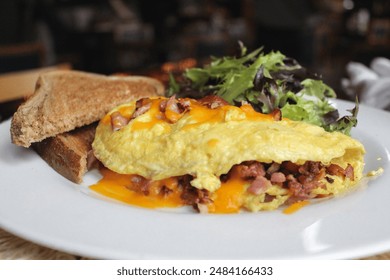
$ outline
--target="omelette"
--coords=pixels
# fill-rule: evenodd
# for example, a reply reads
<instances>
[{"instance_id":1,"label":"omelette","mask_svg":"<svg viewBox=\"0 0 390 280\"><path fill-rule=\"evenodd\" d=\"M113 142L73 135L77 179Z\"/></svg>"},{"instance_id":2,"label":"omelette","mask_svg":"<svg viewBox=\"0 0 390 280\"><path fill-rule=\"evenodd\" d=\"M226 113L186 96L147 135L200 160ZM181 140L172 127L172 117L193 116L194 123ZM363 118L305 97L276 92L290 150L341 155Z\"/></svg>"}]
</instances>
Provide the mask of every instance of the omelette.
<instances>
[{"instance_id":1,"label":"omelette","mask_svg":"<svg viewBox=\"0 0 390 280\"><path fill-rule=\"evenodd\" d=\"M175 207L190 205L202 213L236 213L242 210L254 211L271 210L297 202L338 195L352 188L362 178L365 150L360 142L339 132L327 132L323 128L302 122L293 121L282 117L280 113L264 114L255 111L250 104L244 104L240 107L230 105L219 98L211 96L200 100L170 97L146 98L117 107L107 114L99 123L93 144L93 151L98 160L103 164L101 171L103 178L90 188L102 194L132 204L147 207Z\"/></svg>"}]
</instances>

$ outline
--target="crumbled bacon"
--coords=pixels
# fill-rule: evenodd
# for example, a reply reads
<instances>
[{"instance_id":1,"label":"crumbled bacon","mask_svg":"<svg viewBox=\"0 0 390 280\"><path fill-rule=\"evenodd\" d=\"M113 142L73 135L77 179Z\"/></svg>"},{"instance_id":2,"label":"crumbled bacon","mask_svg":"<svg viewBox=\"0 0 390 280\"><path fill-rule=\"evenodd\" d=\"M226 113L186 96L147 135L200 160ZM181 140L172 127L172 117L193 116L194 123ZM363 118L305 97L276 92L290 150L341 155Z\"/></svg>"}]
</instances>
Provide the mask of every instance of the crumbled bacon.
<instances>
[{"instance_id":1,"label":"crumbled bacon","mask_svg":"<svg viewBox=\"0 0 390 280\"><path fill-rule=\"evenodd\" d=\"M124 116L118 111L113 112L110 116L111 122L111 126L114 132L115 131L122 129L121 128L125 126L133 119L143 114L148 111L151 107L151 103L150 99L146 98L145 98L138 100L136 103L136 107L132 115L128 118Z\"/></svg>"},{"instance_id":2,"label":"crumbled bacon","mask_svg":"<svg viewBox=\"0 0 390 280\"><path fill-rule=\"evenodd\" d=\"M349 164L348 164L345 170L345 176L351 180L354 180L354 171L353 167Z\"/></svg>"},{"instance_id":3,"label":"crumbled bacon","mask_svg":"<svg viewBox=\"0 0 390 280\"><path fill-rule=\"evenodd\" d=\"M267 172L265 173L270 174L277 172L278 170L279 172L280 166L280 164L275 162L274 162L267 168Z\"/></svg>"},{"instance_id":4,"label":"crumbled bacon","mask_svg":"<svg viewBox=\"0 0 390 280\"><path fill-rule=\"evenodd\" d=\"M144 114L145 113L150 109L152 104L150 103L148 103L136 109L132 115L132 119L135 118L139 117L139 116Z\"/></svg>"},{"instance_id":5,"label":"crumbled bacon","mask_svg":"<svg viewBox=\"0 0 390 280\"><path fill-rule=\"evenodd\" d=\"M326 169L327 173L331 175L334 175L349 178L350 180L354 180L354 170L352 166L349 163L345 169L344 169L338 165L334 164L330 164Z\"/></svg>"},{"instance_id":6,"label":"crumbled bacon","mask_svg":"<svg viewBox=\"0 0 390 280\"><path fill-rule=\"evenodd\" d=\"M160 112L164 113L166 109L167 103L167 99L164 99L160 101L159 108Z\"/></svg>"},{"instance_id":7,"label":"crumbled bacon","mask_svg":"<svg viewBox=\"0 0 390 280\"><path fill-rule=\"evenodd\" d=\"M275 121L279 121L282 120L282 113L280 109L277 108L275 109L271 112L271 115Z\"/></svg>"},{"instance_id":8,"label":"crumbled bacon","mask_svg":"<svg viewBox=\"0 0 390 280\"><path fill-rule=\"evenodd\" d=\"M135 175L133 176L132 176L130 184L126 186L129 189L136 192L139 192L145 195L149 195L150 189L149 191L151 181L141 176Z\"/></svg>"},{"instance_id":9,"label":"crumbled bacon","mask_svg":"<svg viewBox=\"0 0 390 280\"><path fill-rule=\"evenodd\" d=\"M306 175L314 175L318 174L321 168L322 168L322 164L319 162L308 161L306 162L298 168L299 173Z\"/></svg>"},{"instance_id":10,"label":"crumbled bacon","mask_svg":"<svg viewBox=\"0 0 390 280\"><path fill-rule=\"evenodd\" d=\"M193 177L189 175L183 175L185 176L181 176L178 180L178 185L180 189L181 187L181 196L180 196L184 204L188 205L192 205L196 210L200 211L205 208L201 205L212 203L213 201L210 196L210 192L208 190L202 189L198 189L192 186L190 183Z\"/></svg>"},{"instance_id":11,"label":"crumbled bacon","mask_svg":"<svg viewBox=\"0 0 390 280\"><path fill-rule=\"evenodd\" d=\"M183 99L179 99L178 102L178 106L180 110L180 112L185 112L189 110L190 108L191 102L188 100Z\"/></svg>"},{"instance_id":12,"label":"crumbled bacon","mask_svg":"<svg viewBox=\"0 0 390 280\"><path fill-rule=\"evenodd\" d=\"M220 97L216 95L206 95L206 96L198 100L198 102L207 107L211 109L214 109L222 106L229 105L229 104L227 101Z\"/></svg>"},{"instance_id":13,"label":"crumbled bacon","mask_svg":"<svg viewBox=\"0 0 390 280\"><path fill-rule=\"evenodd\" d=\"M114 132L115 131L116 131L127 125L129 123L129 119L128 119L121 114L120 112L116 111L117 112L113 112L110 116L111 120L111 126Z\"/></svg>"},{"instance_id":14,"label":"crumbled bacon","mask_svg":"<svg viewBox=\"0 0 390 280\"><path fill-rule=\"evenodd\" d=\"M163 99L160 103L159 108L160 112L164 113L167 109L175 112L179 114L189 110L190 108L191 103L189 100L185 99L176 99L175 94L168 99Z\"/></svg>"},{"instance_id":15,"label":"crumbled bacon","mask_svg":"<svg viewBox=\"0 0 390 280\"><path fill-rule=\"evenodd\" d=\"M308 180L306 177L306 180L299 181L301 180L295 181L297 180L288 181L287 186L291 193L293 198L295 198L295 200L304 200L309 199L314 197L316 196L311 193L313 189L320 187L323 187L323 183L320 182L315 180Z\"/></svg>"},{"instance_id":16,"label":"crumbled bacon","mask_svg":"<svg viewBox=\"0 0 390 280\"><path fill-rule=\"evenodd\" d=\"M210 194L208 190L202 189L200 190L198 190L198 196L197 203L200 203L205 204L213 202L211 198L210 199Z\"/></svg>"},{"instance_id":17,"label":"crumbled bacon","mask_svg":"<svg viewBox=\"0 0 390 280\"><path fill-rule=\"evenodd\" d=\"M341 167L338 165L334 164L330 164L327 168L327 173L329 173L331 175L341 176L345 176L345 170Z\"/></svg>"},{"instance_id":18,"label":"crumbled bacon","mask_svg":"<svg viewBox=\"0 0 390 280\"><path fill-rule=\"evenodd\" d=\"M315 179L316 180L322 180L326 175L326 168L323 166L318 172L317 174L316 172Z\"/></svg>"},{"instance_id":19,"label":"crumbled bacon","mask_svg":"<svg viewBox=\"0 0 390 280\"><path fill-rule=\"evenodd\" d=\"M180 114L181 113L175 97L175 95L171 96L167 101L165 111L169 110L178 114Z\"/></svg>"},{"instance_id":20,"label":"crumbled bacon","mask_svg":"<svg viewBox=\"0 0 390 280\"><path fill-rule=\"evenodd\" d=\"M137 109L151 103L152 102L151 99L146 97L147 98L142 98L137 100L136 103L136 109Z\"/></svg>"},{"instance_id":21,"label":"crumbled bacon","mask_svg":"<svg viewBox=\"0 0 390 280\"><path fill-rule=\"evenodd\" d=\"M193 205L197 199L198 193L196 188L192 186L191 187L190 181L192 180L192 176L188 175L183 175L185 176L181 176L178 180L178 185L180 189L181 187L182 192L181 193L181 198L186 205Z\"/></svg>"},{"instance_id":22,"label":"crumbled bacon","mask_svg":"<svg viewBox=\"0 0 390 280\"><path fill-rule=\"evenodd\" d=\"M290 182L290 181L297 182L297 180L294 176L293 174L289 174L286 176L286 180Z\"/></svg>"},{"instance_id":23,"label":"crumbled bacon","mask_svg":"<svg viewBox=\"0 0 390 280\"><path fill-rule=\"evenodd\" d=\"M272 201L276 198L274 197L276 196L270 195L266 193L265 195L264 202L267 203Z\"/></svg>"},{"instance_id":24,"label":"crumbled bacon","mask_svg":"<svg viewBox=\"0 0 390 280\"><path fill-rule=\"evenodd\" d=\"M286 161L282 163L281 166L283 169L290 173L293 173L294 174L298 172L299 167L298 165L294 163L289 161Z\"/></svg>"},{"instance_id":25,"label":"crumbled bacon","mask_svg":"<svg viewBox=\"0 0 390 280\"><path fill-rule=\"evenodd\" d=\"M164 118L170 122L173 123L177 122L182 116L185 112L189 110L191 104L189 100L180 99L176 99L175 95L173 95L167 100L161 100L159 108L162 113L164 113Z\"/></svg>"},{"instance_id":26,"label":"crumbled bacon","mask_svg":"<svg viewBox=\"0 0 390 280\"><path fill-rule=\"evenodd\" d=\"M164 184L159 191L160 194L165 197L169 195L174 191L172 190L166 186Z\"/></svg>"},{"instance_id":27,"label":"crumbled bacon","mask_svg":"<svg viewBox=\"0 0 390 280\"><path fill-rule=\"evenodd\" d=\"M326 176L325 177L325 178L327 182L332 184L333 182L334 184L334 179L330 177Z\"/></svg>"},{"instance_id":28,"label":"crumbled bacon","mask_svg":"<svg viewBox=\"0 0 390 280\"><path fill-rule=\"evenodd\" d=\"M304 198L306 196L304 195L306 190L304 188L302 184L297 181L291 180L292 181L288 181L287 185L288 189L292 192L292 195L300 198Z\"/></svg>"}]
</instances>

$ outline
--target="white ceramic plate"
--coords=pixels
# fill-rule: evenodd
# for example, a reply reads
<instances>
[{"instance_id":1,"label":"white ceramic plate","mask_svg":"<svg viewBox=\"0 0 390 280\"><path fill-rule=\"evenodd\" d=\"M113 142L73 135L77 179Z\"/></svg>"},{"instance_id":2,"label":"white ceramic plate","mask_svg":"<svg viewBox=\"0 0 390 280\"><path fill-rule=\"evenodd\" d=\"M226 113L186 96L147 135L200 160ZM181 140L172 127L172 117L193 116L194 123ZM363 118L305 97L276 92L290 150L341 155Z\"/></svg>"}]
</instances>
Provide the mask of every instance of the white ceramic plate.
<instances>
[{"instance_id":1,"label":"white ceramic plate","mask_svg":"<svg viewBox=\"0 0 390 280\"><path fill-rule=\"evenodd\" d=\"M390 250L390 176L388 172L390 156L390 132L387 127L390 122L390 114L385 112L360 105L359 124L353 131L353 136L363 142L367 151L365 172L383 167L385 171L383 175L346 196L312 204L291 215L286 215L279 211L230 215L200 215L187 210L154 210L138 208L93 196L88 191L87 185L98 179L98 173L89 173L83 186L74 184L60 176L32 151L11 144L9 133L10 121L0 124L0 226L6 230L33 242L70 253L88 257L104 259L319 259L340 259L364 257ZM337 101L337 105L342 112L347 108L352 109L354 104L343 101Z\"/></svg>"}]
</instances>

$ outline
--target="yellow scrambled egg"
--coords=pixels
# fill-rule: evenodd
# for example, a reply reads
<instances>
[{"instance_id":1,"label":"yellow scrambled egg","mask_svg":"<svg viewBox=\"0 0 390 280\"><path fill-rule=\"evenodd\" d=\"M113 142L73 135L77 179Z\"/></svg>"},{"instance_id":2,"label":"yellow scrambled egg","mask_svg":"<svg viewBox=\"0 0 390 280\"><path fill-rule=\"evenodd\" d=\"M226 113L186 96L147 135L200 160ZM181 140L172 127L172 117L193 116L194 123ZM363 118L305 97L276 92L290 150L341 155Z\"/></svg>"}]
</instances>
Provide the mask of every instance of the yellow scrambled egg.
<instances>
[{"instance_id":1,"label":"yellow scrambled egg","mask_svg":"<svg viewBox=\"0 0 390 280\"><path fill-rule=\"evenodd\" d=\"M360 142L339 132L328 133L319 127L285 119L276 122L271 116L255 112L250 105L236 106L224 106L212 109L201 106L198 102L188 99L189 108L180 114L173 112L161 113L160 104L162 98L152 100L151 109L129 121L129 123L118 130L113 130L110 116L117 111L123 116L130 119L136 107L135 102L123 105L113 110L103 118L97 128L93 148L96 157L109 169L121 174L137 174L149 179L156 180L188 174L195 176L191 183L194 187L214 192L221 187L220 175L225 174L236 164L253 160L265 163L289 161L299 164L309 161L319 161L324 164L335 163L345 168L350 162L354 169L355 179L358 180L362 177L364 148ZM271 194L280 199L274 200L272 205L261 204L265 201L257 196L245 197L245 204L254 211L265 209L275 209L287 199L286 190L276 187L268 190ZM332 193L337 194L338 190L351 185L340 181L330 185ZM168 121L166 115L171 113Z\"/></svg>"}]
</instances>

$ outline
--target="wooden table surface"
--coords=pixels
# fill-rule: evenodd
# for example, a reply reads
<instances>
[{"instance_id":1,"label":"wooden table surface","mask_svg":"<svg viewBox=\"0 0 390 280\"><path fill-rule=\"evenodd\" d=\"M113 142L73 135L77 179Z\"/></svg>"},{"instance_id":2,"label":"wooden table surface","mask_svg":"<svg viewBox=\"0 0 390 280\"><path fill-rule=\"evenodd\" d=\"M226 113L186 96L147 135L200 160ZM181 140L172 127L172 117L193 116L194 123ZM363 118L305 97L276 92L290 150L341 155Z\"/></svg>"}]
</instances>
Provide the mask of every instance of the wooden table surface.
<instances>
[{"instance_id":1,"label":"wooden table surface","mask_svg":"<svg viewBox=\"0 0 390 280\"><path fill-rule=\"evenodd\" d=\"M88 259L81 256L77 256L48 248L35 244L13 235L0 228L0 260L73 260ZM390 252L380 254L363 258L365 260L390 260Z\"/></svg>"}]
</instances>

